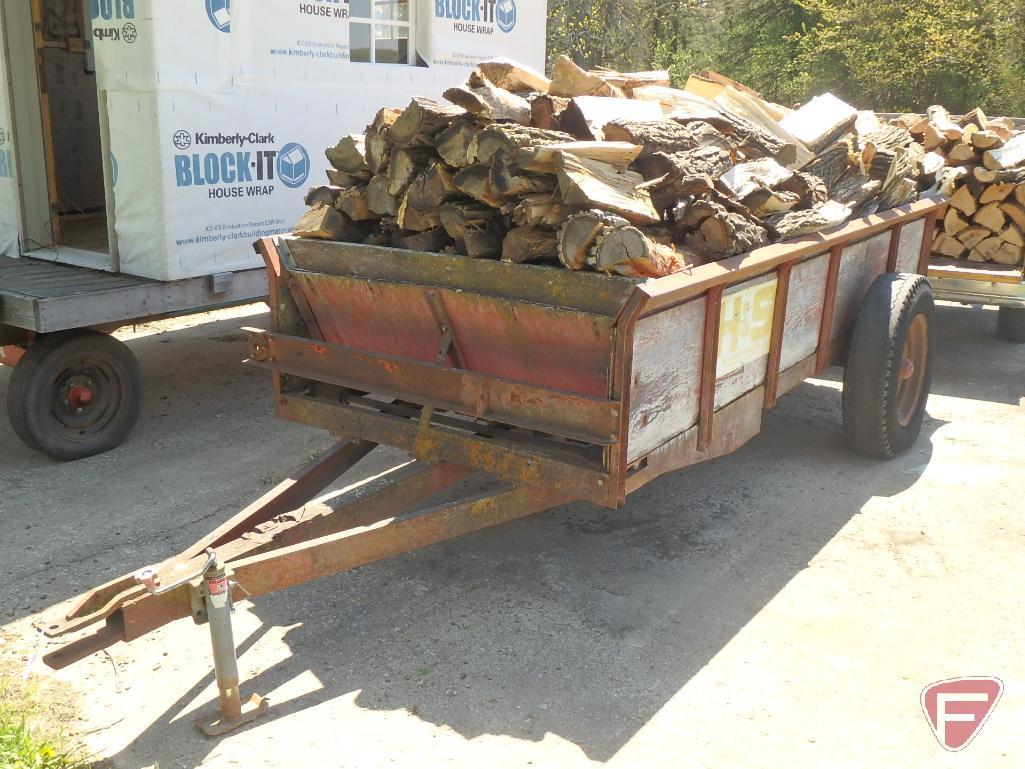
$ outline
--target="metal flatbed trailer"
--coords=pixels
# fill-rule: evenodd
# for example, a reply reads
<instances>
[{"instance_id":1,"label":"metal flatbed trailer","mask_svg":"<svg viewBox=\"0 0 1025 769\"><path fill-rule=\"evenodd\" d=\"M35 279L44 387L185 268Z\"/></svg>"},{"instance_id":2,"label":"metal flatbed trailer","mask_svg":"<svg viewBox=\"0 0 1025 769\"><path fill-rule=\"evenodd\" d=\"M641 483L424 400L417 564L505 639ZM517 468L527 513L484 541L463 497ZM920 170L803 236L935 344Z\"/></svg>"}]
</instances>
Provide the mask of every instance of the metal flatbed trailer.
<instances>
[{"instance_id":1,"label":"metal flatbed trailer","mask_svg":"<svg viewBox=\"0 0 1025 769\"><path fill-rule=\"evenodd\" d=\"M933 256L930 262L928 274L937 298L969 305L993 305L998 307L997 334L1002 339L1025 344L1025 277L1022 266L1010 266L988 263L974 263L942 257Z\"/></svg>"},{"instance_id":2,"label":"metal flatbed trailer","mask_svg":"<svg viewBox=\"0 0 1025 769\"><path fill-rule=\"evenodd\" d=\"M127 346L109 335L120 326L166 317L195 313L259 300L267 295L266 270L256 269L167 282L105 272L28 257L16 258L0 257L0 365L14 366L7 398L7 414L16 433L26 444L57 460L73 460L113 449L128 436L138 416L142 393L141 373L136 359Z\"/></svg>"}]
</instances>

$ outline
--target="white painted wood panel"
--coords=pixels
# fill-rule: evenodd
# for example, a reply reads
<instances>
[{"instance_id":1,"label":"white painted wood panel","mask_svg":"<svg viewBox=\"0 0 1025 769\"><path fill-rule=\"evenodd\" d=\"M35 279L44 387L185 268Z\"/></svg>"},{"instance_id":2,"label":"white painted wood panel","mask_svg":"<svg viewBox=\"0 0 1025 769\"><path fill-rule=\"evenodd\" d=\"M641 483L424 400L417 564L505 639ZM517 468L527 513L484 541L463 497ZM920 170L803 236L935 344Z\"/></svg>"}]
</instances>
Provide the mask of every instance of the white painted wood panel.
<instances>
[{"instance_id":1,"label":"white painted wood panel","mask_svg":"<svg viewBox=\"0 0 1025 769\"><path fill-rule=\"evenodd\" d=\"M702 342L706 301L703 296L681 305L639 320L635 332L632 372L628 456L629 462L643 456L670 438L696 424L698 412Z\"/></svg>"},{"instance_id":2,"label":"white painted wood panel","mask_svg":"<svg viewBox=\"0 0 1025 769\"><path fill-rule=\"evenodd\" d=\"M828 253L813 257L794 266L791 272L788 299L780 361L780 371L786 370L816 351L828 268Z\"/></svg>"},{"instance_id":3,"label":"white painted wood panel","mask_svg":"<svg viewBox=\"0 0 1025 769\"><path fill-rule=\"evenodd\" d=\"M896 268L897 272L917 273L925 221L923 218L914 222L907 224L902 228L899 242Z\"/></svg>"}]
</instances>

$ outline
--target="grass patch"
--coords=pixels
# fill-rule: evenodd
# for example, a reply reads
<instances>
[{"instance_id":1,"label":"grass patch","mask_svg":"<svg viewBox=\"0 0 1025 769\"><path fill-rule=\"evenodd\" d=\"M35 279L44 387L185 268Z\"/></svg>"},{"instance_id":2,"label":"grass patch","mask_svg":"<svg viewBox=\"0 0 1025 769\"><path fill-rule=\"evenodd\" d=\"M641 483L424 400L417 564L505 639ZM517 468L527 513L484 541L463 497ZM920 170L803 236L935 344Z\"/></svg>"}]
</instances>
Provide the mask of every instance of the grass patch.
<instances>
[{"instance_id":1,"label":"grass patch","mask_svg":"<svg viewBox=\"0 0 1025 769\"><path fill-rule=\"evenodd\" d=\"M83 751L64 740L63 727L74 718L71 693L56 682L34 679L22 681L19 668L9 657L0 661L0 769L88 769L89 763L85 760Z\"/></svg>"}]
</instances>

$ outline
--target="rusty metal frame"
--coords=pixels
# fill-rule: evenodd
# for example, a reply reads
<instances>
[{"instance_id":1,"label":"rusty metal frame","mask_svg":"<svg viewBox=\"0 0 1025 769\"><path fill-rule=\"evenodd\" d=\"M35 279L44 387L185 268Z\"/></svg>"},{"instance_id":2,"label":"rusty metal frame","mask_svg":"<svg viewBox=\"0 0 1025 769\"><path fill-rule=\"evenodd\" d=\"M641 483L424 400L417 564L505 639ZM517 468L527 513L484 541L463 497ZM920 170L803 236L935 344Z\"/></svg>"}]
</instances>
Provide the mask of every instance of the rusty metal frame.
<instances>
[{"instance_id":1,"label":"rusty metal frame","mask_svg":"<svg viewBox=\"0 0 1025 769\"><path fill-rule=\"evenodd\" d=\"M131 641L167 623L189 616L203 622L200 587L196 579L179 580L181 574L200 574L210 551L234 574L238 586L236 600L284 588L547 509L573 499L563 490L549 490L523 484L498 492L448 504L401 520L394 520L400 513L462 481L474 471L470 467L451 463L423 464L408 475L324 515L306 514L302 507L374 448L373 443L342 441L319 459L281 484L199 541L153 568L143 577L134 572L96 588L67 605L60 616L47 620L41 628L48 637L62 636L103 622L103 627L45 656L45 661L51 668L60 669L119 641ZM167 592L154 592L161 583L169 586Z\"/></svg>"},{"instance_id":2,"label":"rusty metal frame","mask_svg":"<svg viewBox=\"0 0 1025 769\"><path fill-rule=\"evenodd\" d=\"M768 409L774 408L777 403L782 347L789 296L789 289L792 272L795 262L791 261L781 264L778 269L777 282L773 313L773 320L770 335L770 344L767 362L765 388L763 406Z\"/></svg>"},{"instance_id":3,"label":"rusty metal frame","mask_svg":"<svg viewBox=\"0 0 1025 769\"><path fill-rule=\"evenodd\" d=\"M599 445L610 445L617 442L620 431L620 406L618 402L478 374L474 372L397 356L372 355L356 349L326 342L315 342L305 338L250 329L250 364L307 379L368 391L478 418L517 423L522 426Z\"/></svg>"}]
</instances>

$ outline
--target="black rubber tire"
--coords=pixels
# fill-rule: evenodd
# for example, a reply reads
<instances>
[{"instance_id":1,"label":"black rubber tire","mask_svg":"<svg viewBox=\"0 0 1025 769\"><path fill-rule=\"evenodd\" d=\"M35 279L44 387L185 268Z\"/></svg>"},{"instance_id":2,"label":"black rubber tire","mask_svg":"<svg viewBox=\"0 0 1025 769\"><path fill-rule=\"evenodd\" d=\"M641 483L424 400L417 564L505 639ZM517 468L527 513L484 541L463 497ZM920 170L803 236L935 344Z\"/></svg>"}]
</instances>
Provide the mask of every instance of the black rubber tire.
<instances>
[{"instance_id":1,"label":"black rubber tire","mask_svg":"<svg viewBox=\"0 0 1025 769\"><path fill-rule=\"evenodd\" d=\"M843 422L849 443L853 449L872 456L890 458L908 449L916 440L920 432L931 382L932 366L934 302L931 285L920 275L887 273L880 276L873 282L860 309L852 335L845 368L842 399ZM920 314L925 316L927 345L921 395L906 425L901 425L898 416L899 379L905 344L913 319Z\"/></svg>"},{"instance_id":2,"label":"black rubber tire","mask_svg":"<svg viewBox=\"0 0 1025 769\"><path fill-rule=\"evenodd\" d=\"M15 433L28 446L58 461L72 461L108 451L120 445L128 437L138 418L142 396L142 376L138 362L127 346L108 334L82 329L44 335L31 345L15 367L10 380L7 397L8 416ZM73 413L74 407L64 397L72 376L94 382L100 397ZM85 424L88 419L95 419L95 424Z\"/></svg>"},{"instance_id":3,"label":"black rubber tire","mask_svg":"<svg viewBox=\"0 0 1025 769\"><path fill-rule=\"evenodd\" d=\"M999 339L1017 343L1025 343L1025 308L1002 306L998 308L996 332Z\"/></svg>"}]
</instances>

